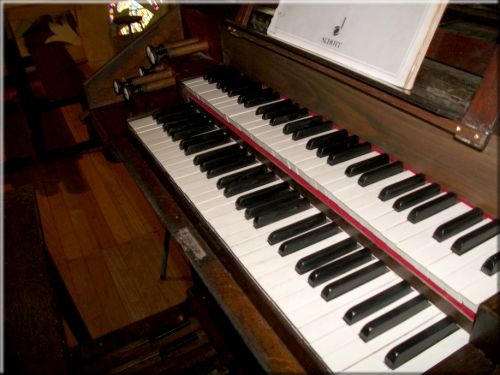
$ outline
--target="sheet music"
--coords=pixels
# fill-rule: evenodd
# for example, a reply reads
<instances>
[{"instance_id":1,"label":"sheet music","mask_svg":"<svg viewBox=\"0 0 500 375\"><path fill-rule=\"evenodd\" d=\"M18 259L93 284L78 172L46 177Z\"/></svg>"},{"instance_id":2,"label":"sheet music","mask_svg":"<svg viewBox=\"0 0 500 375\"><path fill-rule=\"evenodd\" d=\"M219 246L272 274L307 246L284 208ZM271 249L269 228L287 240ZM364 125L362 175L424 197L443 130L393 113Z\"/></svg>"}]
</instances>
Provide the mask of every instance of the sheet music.
<instances>
[{"instance_id":1,"label":"sheet music","mask_svg":"<svg viewBox=\"0 0 500 375\"><path fill-rule=\"evenodd\" d=\"M276 10L268 30L268 35L308 51L379 81L407 89L411 88L430 41L444 10L446 4L442 2L420 3L369 3L293 4L281 3Z\"/></svg>"}]
</instances>

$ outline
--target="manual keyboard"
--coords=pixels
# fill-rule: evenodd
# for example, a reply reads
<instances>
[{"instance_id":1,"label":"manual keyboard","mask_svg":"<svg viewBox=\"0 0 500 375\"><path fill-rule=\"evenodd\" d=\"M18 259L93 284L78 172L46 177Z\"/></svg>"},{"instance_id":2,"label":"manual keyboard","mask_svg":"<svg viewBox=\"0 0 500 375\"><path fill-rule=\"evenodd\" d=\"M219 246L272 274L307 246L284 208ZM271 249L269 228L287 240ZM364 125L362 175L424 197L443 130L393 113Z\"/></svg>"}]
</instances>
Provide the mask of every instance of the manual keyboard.
<instances>
[{"instance_id":1,"label":"manual keyboard","mask_svg":"<svg viewBox=\"0 0 500 375\"><path fill-rule=\"evenodd\" d=\"M259 288L291 324L295 330L333 372L346 372L378 368L381 372L400 371L423 372L468 342L468 334L427 301L407 284L405 293L396 296L387 304L382 304L358 321L348 324L342 318L349 310L389 289L405 282L322 213L303 196L277 177L262 179L258 186L250 184L256 176L271 173L259 160L248 157L249 161L229 167L224 152L250 156L252 152L229 137L217 144L206 143L194 137L208 133L204 130L175 142L151 116L129 122L131 130L218 236ZM378 335L365 342L360 336L361 329L374 323ZM323 272L324 278L315 288L310 285L311 275L323 266L333 268ZM324 298L324 290L333 290L335 298ZM280 200L286 204L270 208L265 205ZM434 338L428 346L420 335ZM237 194L229 194L231 186L240 190ZM417 305L411 303L416 297L422 299ZM217 176L206 178L212 170ZM300 274L295 268L305 267ZM314 232L328 234L310 236ZM179 148L184 140L184 149Z\"/></svg>"},{"instance_id":2,"label":"manual keyboard","mask_svg":"<svg viewBox=\"0 0 500 375\"><path fill-rule=\"evenodd\" d=\"M260 96L254 86L253 97L258 105L247 106L239 101L241 96L230 96L216 85L223 81L224 73L217 77L202 77L183 82L192 99L216 116L246 140L253 143L292 176L296 176L310 190L342 210L372 238L383 244L383 248L414 268L419 276L442 294L449 295L466 314L473 317L480 303L498 291L498 279L482 272L482 267L488 259L498 259L499 222L483 215L478 209L473 209L454 195L443 190L410 170L401 167L400 163L372 147L364 147L368 142L359 142L357 137L335 127L321 126L321 122L306 121L314 117L287 99L274 94L267 87L267 93ZM462 254L452 250L453 245L476 232L482 242ZM255 114L259 107L273 108L275 117ZM434 237L436 231L444 226L451 227L438 241ZM328 137L343 131L333 149ZM383 189L390 192L384 200L378 198ZM232 76L232 88L237 87L238 77ZM305 123L305 127L297 126L295 132L291 125ZM324 138L322 147L312 148L315 143L321 145ZM394 210L395 203L404 209ZM319 157L320 151L329 157ZM407 218L414 217L413 223ZM276 106L283 102L282 108ZM352 175L347 177L348 169Z\"/></svg>"}]
</instances>

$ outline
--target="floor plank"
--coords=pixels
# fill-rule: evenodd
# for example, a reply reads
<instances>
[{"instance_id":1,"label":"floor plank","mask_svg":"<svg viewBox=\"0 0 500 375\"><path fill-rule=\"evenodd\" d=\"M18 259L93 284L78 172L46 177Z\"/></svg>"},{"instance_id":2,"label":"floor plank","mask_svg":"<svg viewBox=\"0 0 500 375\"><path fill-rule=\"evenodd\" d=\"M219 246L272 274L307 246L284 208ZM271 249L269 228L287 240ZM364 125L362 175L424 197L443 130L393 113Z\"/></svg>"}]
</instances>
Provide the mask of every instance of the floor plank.
<instances>
[{"instance_id":1,"label":"floor plank","mask_svg":"<svg viewBox=\"0 0 500 375\"><path fill-rule=\"evenodd\" d=\"M75 141L78 143L86 141L89 139L88 130L87 126L80 119L81 108L81 104L77 103L61 107L61 112Z\"/></svg>"},{"instance_id":2,"label":"floor plank","mask_svg":"<svg viewBox=\"0 0 500 375\"><path fill-rule=\"evenodd\" d=\"M75 158L63 159L42 164L36 164L23 170L10 173L5 176L4 189L12 189L30 182L35 186L45 240L50 254L91 335L97 337L185 301L186 291L192 284L191 272L185 257L175 245L171 247L167 280L160 280L159 275L163 249L164 230L159 219L123 164L109 162L100 151L94 151Z\"/></svg>"},{"instance_id":3,"label":"floor plank","mask_svg":"<svg viewBox=\"0 0 500 375\"><path fill-rule=\"evenodd\" d=\"M4 176L3 189L7 192L30 182L35 187L45 241L50 254L91 335L97 337L185 301L187 289L192 286L191 270L182 250L171 244L167 280L160 280L159 276L163 250L164 229L159 218L123 163L112 162L98 149L70 157L62 157L56 160L34 163L23 168L10 171ZM71 104L43 114L44 120L53 120L54 124L44 123L45 144L50 148L68 146L88 139L87 126L80 120L81 104ZM33 82L35 90L37 81Z\"/></svg>"}]
</instances>

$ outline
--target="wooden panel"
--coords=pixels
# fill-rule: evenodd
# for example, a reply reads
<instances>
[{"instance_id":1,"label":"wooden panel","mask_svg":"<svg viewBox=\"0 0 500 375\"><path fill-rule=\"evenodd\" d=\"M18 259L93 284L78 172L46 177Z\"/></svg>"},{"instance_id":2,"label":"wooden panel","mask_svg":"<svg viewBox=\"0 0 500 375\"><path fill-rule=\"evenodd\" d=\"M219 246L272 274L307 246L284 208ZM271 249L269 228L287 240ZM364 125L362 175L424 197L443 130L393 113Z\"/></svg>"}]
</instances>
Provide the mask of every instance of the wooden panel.
<instances>
[{"instance_id":1,"label":"wooden panel","mask_svg":"<svg viewBox=\"0 0 500 375\"><path fill-rule=\"evenodd\" d=\"M84 83L84 87L90 108L96 108L108 104L123 101L122 97L115 94L112 87L113 80L124 77L132 77L138 75L137 68L147 62L145 53L145 49L148 44L158 45L167 41L175 41L183 39L183 31L178 7L175 7L155 23L149 27L146 31L126 48L114 57Z\"/></svg>"},{"instance_id":2,"label":"wooden panel","mask_svg":"<svg viewBox=\"0 0 500 375\"><path fill-rule=\"evenodd\" d=\"M228 62L254 77L258 78L275 89L313 111L333 120L340 126L371 142L379 148L407 164L410 168L424 173L431 179L442 184L446 188L452 190L473 204L482 208L493 216L498 216L498 157L498 137L494 135L485 150L480 152L453 140L450 134L424 121L421 116L415 116L410 105L399 107L397 100L386 100L387 94L380 91L366 91L359 89L356 85L345 82L308 67L285 56L255 44L243 38L235 38L225 31L223 37ZM266 63L256 64L260 61Z\"/></svg>"},{"instance_id":3,"label":"wooden panel","mask_svg":"<svg viewBox=\"0 0 500 375\"><path fill-rule=\"evenodd\" d=\"M498 294L491 297L480 305L478 312L476 321L472 331L470 341L486 355L486 357L497 365L500 365L500 354L498 350L500 342L500 337L498 333L500 332L500 295Z\"/></svg>"},{"instance_id":4,"label":"wooden panel","mask_svg":"<svg viewBox=\"0 0 500 375\"><path fill-rule=\"evenodd\" d=\"M468 36L442 28L438 28L435 33L432 41L427 52L426 57L443 63L470 72L479 76L483 75L488 65L488 63L495 49L495 43L491 41L481 39Z\"/></svg>"},{"instance_id":5,"label":"wooden panel","mask_svg":"<svg viewBox=\"0 0 500 375\"><path fill-rule=\"evenodd\" d=\"M216 7L212 6L205 6L199 5L193 6L184 3L181 7L182 20L186 31L189 37L198 37L199 39L208 41L209 45L208 56L221 63L223 54L220 38L221 28L221 24L224 19L234 19L237 11L238 7L234 5L224 5L220 4Z\"/></svg>"},{"instance_id":6,"label":"wooden panel","mask_svg":"<svg viewBox=\"0 0 500 375\"><path fill-rule=\"evenodd\" d=\"M463 120L463 126L457 129L456 138L464 139L478 148L481 149L485 146L497 122L498 118L499 97L498 92L498 61L499 55L497 46L494 52L487 67L484 77L478 90L477 91ZM469 131L465 131L459 132L459 129L467 130L463 128L468 128Z\"/></svg>"},{"instance_id":7,"label":"wooden panel","mask_svg":"<svg viewBox=\"0 0 500 375\"><path fill-rule=\"evenodd\" d=\"M495 366L485 357L483 352L478 349L471 344L467 344L459 350L451 355L427 372L426 375L453 374L461 374L466 375L470 374L483 375L492 375Z\"/></svg>"}]
</instances>

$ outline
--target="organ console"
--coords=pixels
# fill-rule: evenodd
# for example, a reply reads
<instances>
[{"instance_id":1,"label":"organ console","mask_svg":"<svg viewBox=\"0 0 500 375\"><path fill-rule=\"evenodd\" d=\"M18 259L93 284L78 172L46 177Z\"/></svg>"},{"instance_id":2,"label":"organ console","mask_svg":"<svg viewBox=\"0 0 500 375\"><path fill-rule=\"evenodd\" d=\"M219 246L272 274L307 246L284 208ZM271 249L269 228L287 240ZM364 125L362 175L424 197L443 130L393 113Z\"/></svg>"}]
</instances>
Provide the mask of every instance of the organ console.
<instances>
[{"instance_id":1,"label":"organ console","mask_svg":"<svg viewBox=\"0 0 500 375\"><path fill-rule=\"evenodd\" d=\"M236 21L224 21L221 36L225 61L218 63L205 59L186 59L172 64L183 101L172 88L144 113L129 114L119 105L93 108L95 122L123 121L120 132L104 134L120 153L173 236L178 240L193 266L263 366L269 372L336 372L498 373L499 318L498 287L500 225L498 219L498 137L493 126L497 120L498 96L483 100L492 83L491 67L497 63L496 46L488 45L482 80L468 76L462 80L475 80L475 92L467 94L469 102L461 111L436 106L451 100L431 90L438 104L418 99L419 85L412 94L400 93L273 40L249 28L252 6L240 8ZM424 85L436 63L429 61L419 82ZM437 35L444 40L449 32L445 27ZM165 53L149 48L148 57ZM457 128L466 128L472 135L463 136ZM431 47L433 57L440 53ZM231 284L224 275L229 271Z\"/></svg>"}]
</instances>

